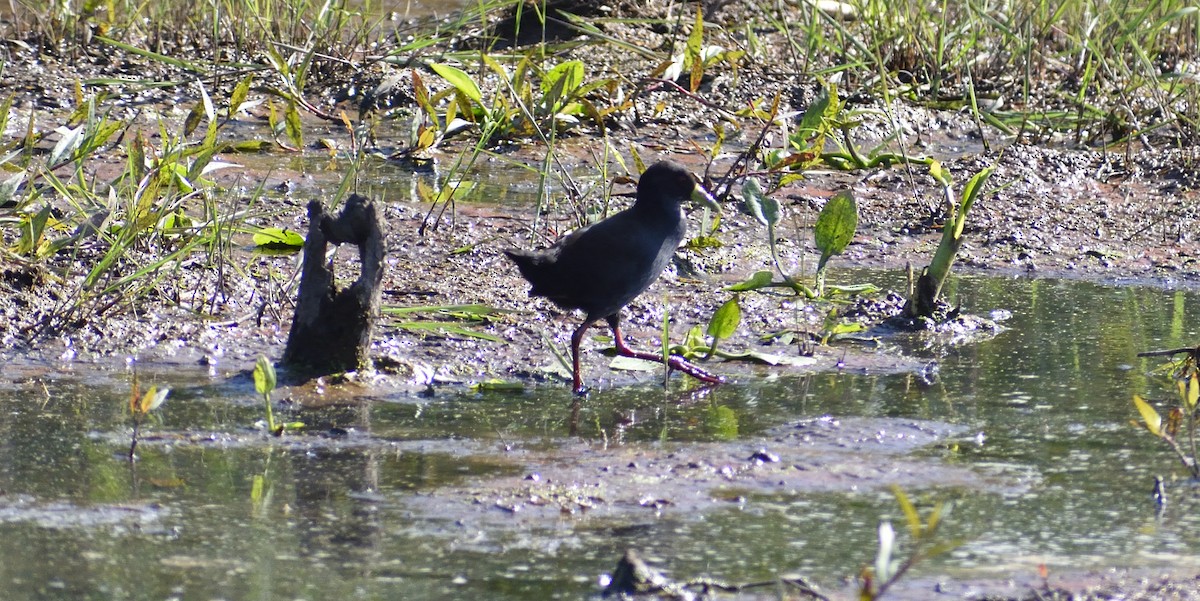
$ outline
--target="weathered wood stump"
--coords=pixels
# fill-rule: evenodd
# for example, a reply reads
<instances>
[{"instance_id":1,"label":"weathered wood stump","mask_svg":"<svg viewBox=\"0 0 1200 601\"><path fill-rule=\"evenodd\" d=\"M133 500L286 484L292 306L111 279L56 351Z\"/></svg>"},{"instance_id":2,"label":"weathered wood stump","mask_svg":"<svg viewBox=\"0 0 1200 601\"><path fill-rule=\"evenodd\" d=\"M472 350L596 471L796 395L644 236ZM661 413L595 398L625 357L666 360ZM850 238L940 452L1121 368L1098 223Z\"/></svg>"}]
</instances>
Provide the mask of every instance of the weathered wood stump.
<instances>
[{"instance_id":1,"label":"weathered wood stump","mask_svg":"<svg viewBox=\"0 0 1200 601\"><path fill-rule=\"evenodd\" d=\"M375 208L368 198L352 194L336 219L327 213L319 201L310 202L307 207L310 224L303 252L303 263L297 303L282 363L307 374L326 374L360 369L368 366L370 341L374 323L380 311L385 239ZM332 262L325 263L328 243L350 243L358 246L361 265L360 277L351 285L340 292L336 288Z\"/></svg>"}]
</instances>

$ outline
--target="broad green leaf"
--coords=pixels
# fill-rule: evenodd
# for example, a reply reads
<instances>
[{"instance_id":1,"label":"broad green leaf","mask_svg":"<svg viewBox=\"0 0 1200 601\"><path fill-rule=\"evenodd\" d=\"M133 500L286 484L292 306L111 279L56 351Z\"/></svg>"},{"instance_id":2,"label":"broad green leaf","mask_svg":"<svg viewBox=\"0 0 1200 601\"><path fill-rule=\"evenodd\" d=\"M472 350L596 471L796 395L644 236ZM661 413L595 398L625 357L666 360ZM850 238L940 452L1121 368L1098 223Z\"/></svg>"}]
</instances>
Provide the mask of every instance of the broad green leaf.
<instances>
[{"instance_id":1,"label":"broad green leaf","mask_svg":"<svg viewBox=\"0 0 1200 601\"><path fill-rule=\"evenodd\" d=\"M751 215L764 225L773 227L779 222L781 215L781 209L777 201L764 193L757 179L752 177L746 179L742 187L743 200Z\"/></svg>"},{"instance_id":2,"label":"broad green leaf","mask_svg":"<svg viewBox=\"0 0 1200 601\"><path fill-rule=\"evenodd\" d=\"M274 367L268 358L260 355L256 363L253 373L253 377L255 384L255 388L258 393L265 396L274 390L276 386L276 373Z\"/></svg>"},{"instance_id":3,"label":"broad green leaf","mask_svg":"<svg viewBox=\"0 0 1200 601\"><path fill-rule=\"evenodd\" d=\"M813 135L826 130L826 114L832 104L836 102L836 94L830 84L821 89L816 98L807 108L797 129L797 135L806 140Z\"/></svg>"},{"instance_id":4,"label":"broad green leaf","mask_svg":"<svg viewBox=\"0 0 1200 601\"><path fill-rule=\"evenodd\" d=\"M686 57L690 67L689 86L690 91L695 92L698 88L703 76L704 60L702 55L703 45L703 31L704 27L703 14L703 7L697 3L696 18L686 43Z\"/></svg>"},{"instance_id":5,"label":"broad green leaf","mask_svg":"<svg viewBox=\"0 0 1200 601\"><path fill-rule=\"evenodd\" d=\"M944 170L940 162L936 160L931 160L928 168L930 175L942 185L948 187L952 185L952 179L948 172Z\"/></svg>"},{"instance_id":6,"label":"broad green leaf","mask_svg":"<svg viewBox=\"0 0 1200 601\"><path fill-rule=\"evenodd\" d=\"M274 249L287 248L293 248L298 249L303 247L304 243L304 238L299 234L293 231L274 227L269 227L260 229L253 234L252 238L255 246Z\"/></svg>"},{"instance_id":7,"label":"broad green leaf","mask_svg":"<svg viewBox=\"0 0 1200 601\"><path fill-rule=\"evenodd\" d=\"M253 74L249 74L239 82L235 87L231 95L228 113L228 118L232 120L248 97L250 87L253 81Z\"/></svg>"},{"instance_id":8,"label":"broad green leaf","mask_svg":"<svg viewBox=\"0 0 1200 601\"><path fill-rule=\"evenodd\" d=\"M276 144L269 140L252 140L244 140L222 143L219 148L219 152L236 153L256 153L271 149Z\"/></svg>"},{"instance_id":9,"label":"broad green leaf","mask_svg":"<svg viewBox=\"0 0 1200 601\"><path fill-rule=\"evenodd\" d=\"M292 99L288 104L285 114L285 126L286 134L296 150L303 148L303 131L300 117L296 102Z\"/></svg>"},{"instance_id":10,"label":"broad green leaf","mask_svg":"<svg viewBox=\"0 0 1200 601\"><path fill-rule=\"evenodd\" d=\"M734 296L715 311L709 323L706 331L707 335L714 338L714 347L716 339L728 338L734 334L740 322L741 316L741 310L738 297Z\"/></svg>"},{"instance_id":11,"label":"broad green leaf","mask_svg":"<svg viewBox=\"0 0 1200 601\"><path fill-rule=\"evenodd\" d=\"M706 332L712 339L711 346L705 359L710 358L717 350L720 340L732 336L741 321L741 309L736 295L715 311L708 325Z\"/></svg>"},{"instance_id":12,"label":"broad green leaf","mask_svg":"<svg viewBox=\"0 0 1200 601\"><path fill-rule=\"evenodd\" d=\"M980 193L984 184L989 178L994 171L994 167L987 167L976 174L964 185L963 192L963 198L955 227L955 235L960 237L965 226L967 214Z\"/></svg>"},{"instance_id":13,"label":"broad green leaf","mask_svg":"<svg viewBox=\"0 0 1200 601\"><path fill-rule=\"evenodd\" d=\"M55 130L60 136L60 139L51 152L47 165L51 167L58 165L71 156L76 149L80 146L84 139L85 125L81 125L74 128L60 127Z\"/></svg>"},{"instance_id":14,"label":"broad green leaf","mask_svg":"<svg viewBox=\"0 0 1200 601\"><path fill-rule=\"evenodd\" d=\"M509 381L493 378L474 383L469 387L476 392L522 392L525 388L524 383L516 381Z\"/></svg>"},{"instance_id":15,"label":"broad green leaf","mask_svg":"<svg viewBox=\"0 0 1200 601\"><path fill-rule=\"evenodd\" d=\"M549 95L550 90L559 90L549 99L556 100L562 97L568 95L575 90L582 84L584 76L584 64L578 60L571 60L559 64L546 73L541 82L541 90L544 95Z\"/></svg>"},{"instance_id":16,"label":"broad green leaf","mask_svg":"<svg viewBox=\"0 0 1200 601\"><path fill-rule=\"evenodd\" d=\"M755 273L749 279L745 281L726 288L727 290L736 292L756 290L762 288L767 287L773 284L773 275L771 271L763 270Z\"/></svg>"},{"instance_id":17,"label":"broad green leaf","mask_svg":"<svg viewBox=\"0 0 1200 601\"><path fill-rule=\"evenodd\" d=\"M1154 436L1161 436L1161 417L1153 407L1138 395L1134 395L1133 401L1143 420L1143 424Z\"/></svg>"},{"instance_id":18,"label":"broad green leaf","mask_svg":"<svg viewBox=\"0 0 1200 601\"><path fill-rule=\"evenodd\" d=\"M819 271L830 257L841 253L852 240L857 227L858 213L855 200L850 190L843 190L830 199L820 213L818 217L814 232L815 242L822 255L817 266Z\"/></svg>"},{"instance_id":19,"label":"broad green leaf","mask_svg":"<svg viewBox=\"0 0 1200 601\"><path fill-rule=\"evenodd\" d=\"M479 105L483 104L482 94L478 86L467 73L455 67L449 65L438 63L433 63L429 66L439 75L458 90L464 94L470 99Z\"/></svg>"}]
</instances>

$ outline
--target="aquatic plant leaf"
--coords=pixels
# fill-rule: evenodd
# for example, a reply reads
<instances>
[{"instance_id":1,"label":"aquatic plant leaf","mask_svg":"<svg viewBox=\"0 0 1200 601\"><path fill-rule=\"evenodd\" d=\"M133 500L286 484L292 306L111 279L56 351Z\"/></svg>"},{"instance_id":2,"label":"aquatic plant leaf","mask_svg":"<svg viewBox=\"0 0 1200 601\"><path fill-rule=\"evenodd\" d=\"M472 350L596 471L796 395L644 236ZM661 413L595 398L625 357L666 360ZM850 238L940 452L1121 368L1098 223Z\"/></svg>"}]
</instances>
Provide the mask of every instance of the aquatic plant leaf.
<instances>
[{"instance_id":1,"label":"aquatic plant leaf","mask_svg":"<svg viewBox=\"0 0 1200 601\"><path fill-rule=\"evenodd\" d=\"M10 114L11 114L11 109L15 96L15 92L9 95L0 106L0 132L7 131L7 126ZM1 165L4 161L0 161Z\"/></svg>"},{"instance_id":2,"label":"aquatic plant leaf","mask_svg":"<svg viewBox=\"0 0 1200 601\"><path fill-rule=\"evenodd\" d=\"M525 388L524 383L517 381L509 381L493 378L477 382L470 386L471 390L478 392L522 392Z\"/></svg>"},{"instance_id":3,"label":"aquatic plant leaf","mask_svg":"<svg viewBox=\"0 0 1200 601\"><path fill-rule=\"evenodd\" d=\"M165 387L160 390L155 386L151 386L141 398L138 404L138 411L142 414L146 414L162 405L171 389Z\"/></svg>"},{"instance_id":4,"label":"aquatic plant leaf","mask_svg":"<svg viewBox=\"0 0 1200 601\"><path fill-rule=\"evenodd\" d=\"M843 190L830 199L823 208L818 217L814 232L815 242L822 255L818 264L818 271L822 268L829 258L842 252L853 238L857 227L858 215L856 203L851 190Z\"/></svg>"},{"instance_id":5,"label":"aquatic plant leaf","mask_svg":"<svg viewBox=\"0 0 1200 601\"><path fill-rule=\"evenodd\" d=\"M267 357L260 355L253 371L253 377L256 391L261 395L267 395L275 389L277 383L275 370L273 365Z\"/></svg>"},{"instance_id":6,"label":"aquatic plant leaf","mask_svg":"<svg viewBox=\"0 0 1200 601\"><path fill-rule=\"evenodd\" d=\"M1161 417L1153 407L1138 395L1134 395L1133 401L1143 420L1142 425L1152 434L1156 436L1162 436L1162 431L1161 429L1162 421Z\"/></svg>"},{"instance_id":7,"label":"aquatic plant leaf","mask_svg":"<svg viewBox=\"0 0 1200 601\"><path fill-rule=\"evenodd\" d=\"M609 364L609 368L614 370L629 371L655 371L661 367L661 363L629 356L618 355L611 360Z\"/></svg>"},{"instance_id":8,"label":"aquatic plant leaf","mask_svg":"<svg viewBox=\"0 0 1200 601\"><path fill-rule=\"evenodd\" d=\"M582 84L585 70L583 62L578 60L570 60L559 64L546 73L541 82L541 90L548 104L554 102L576 90Z\"/></svg>"},{"instance_id":9,"label":"aquatic plant leaf","mask_svg":"<svg viewBox=\"0 0 1200 601\"><path fill-rule=\"evenodd\" d=\"M718 355L727 360L745 360L772 366L779 366L802 367L809 366L814 364L818 361L813 357L790 355L785 355L755 351L747 351L739 353L721 353Z\"/></svg>"},{"instance_id":10,"label":"aquatic plant leaf","mask_svg":"<svg viewBox=\"0 0 1200 601\"><path fill-rule=\"evenodd\" d=\"M425 115L427 119L436 124L437 122L437 113L436 109L430 100L428 89L424 83L418 72L415 69L411 71L411 78L415 99L419 107Z\"/></svg>"},{"instance_id":11,"label":"aquatic plant leaf","mask_svg":"<svg viewBox=\"0 0 1200 601\"><path fill-rule=\"evenodd\" d=\"M479 87L467 73L460 69L449 65L438 63L433 63L429 66L440 76L475 103L482 105L483 101L482 94Z\"/></svg>"},{"instance_id":12,"label":"aquatic plant leaf","mask_svg":"<svg viewBox=\"0 0 1200 601\"><path fill-rule=\"evenodd\" d=\"M23 182L26 176L27 171L21 171L6 180L0 183L0 206L6 203L14 197L17 190Z\"/></svg>"},{"instance_id":13,"label":"aquatic plant leaf","mask_svg":"<svg viewBox=\"0 0 1200 601\"><path fill-rule=\"evenodd\" d=\"M760 288L765 288L775 283L775 281L770 271L762 270L764 271L756 271L748 280L730 286L725 289L731 292L747 292L751 290L757 290Z\"/></svg>"},{"instance_id":14,"label":"aquatic plant leaf","mask_svg":"<svg viewBox=\"0 0 1200 601\"><path fill-rule=\"evenodd\" d=\"M303 148L303 134L302 125L296 101L290 100L284 116L285 132L296 150Z\"/></svg>"},{"instance_id":15,"label":"aquatic plant leaf","mask_svg":"<svg viewBox=\"0 0 1200 601\"><path fill-rule=\"evenodd\" d=\"M1194 409L1200 396L1200 375L1192 374L1190 376L1177 379L1176 382L1179 395L1185 407L1190 411Z\"/></svg>"},{"instance_id":16,"label":"aquatic plant leaf","mask_svg":"<svg viewBox=\"0 0 1200 601\"><path fill-rule=\"evenodd\" d=\"M704 427L714 438L724 441L729 441L737 439L739 431L739 422L737 414L732 408L722 405L711 405L704 415Z\"/></svg>"},{"instance_id":17,"label":"aquatic plant leaf","mask_svg":"<svg viewBox=\"0 0 1200 601\"><path fill-rule=\"evenodd\" d=\"M263 475L257 474L253 476L252 482L251 499L253 504L257 505L262 501L264 492L265 482Z\"/></svg>"},{"instance_id":18,"label":"aquatic plant leaf","mask_svg":"<svg viewBox=\"0 0 1200 601\"><path fill-rule=\"evenodd\" d=\"M299 249L303 247L304 239L301 235L293 231L275 227L261 228L253 234L252 238L255 246L273 249Z\"/></svg>"},{"instance_id":19,"label":"aquatic plant leaf","mask_svg":"<svg viewBox=\"0 0 1200 601\"><path fill-rule=\"evenodd\" d=\"M392 323L395 327L414 332L425 332L448 337L471 338L494 342L506 342L502 338L489 333L472 330L454 322L434 321L403 321Z\"/></svg>"},{"instance_id":20,"label":"aquatic plant leaf","mask_svg":"<svg viewBox=\"0 0 1200 601\"><path fill-rule=\"evenodd\" d=\"M85 124L74 128L60 127L55 130L60 136L60 139L51 152L47 165L52 166L58 165L71 155L83 142L85 130Z\"/></svg>"},{"instance_id":21,"label":"aquatic plant leaf","mask_svg":"<svg viewBox=\"0 0 1200 601\"><path fill-rule=\"evenodd\" d=\"M915 539L920 538L922 530L922 523L918 512L908 496L899 486L893 485L891 488L892 492L901 508L911 535Z\"/></svg>"},{"instance_id":22,"label":"aquatic plant leaf","mask_svg":"<svg viewBox=\"0 0 1200 601\"><path fill-rule=\"evenodd\" d=\"M987 167L976 174L968 180L963 189L963 199L959 210L954 232L956 237L961 236L966 222L966 216L970 210L981 191L984 185L994 171L995 167Z\"/></svg>"},{"instance_id":23,"label":"aquatic plant leaf","mask_svg":"<svg viewBox=\"0 0 1200 601\"><path fill-rule=\"evenodd\" d=\"M875 563L875 577L881 582L885 582L890 578L891 572L892 556L895 540L895 532L890 522L884 521L879 524L878 531L879 547Z\"/></svg>"},{"instance_id":24,"label":"aquatic plant leaf","mask_svg":"<svg viewBox=\"0 0 1200 601\"><path fill-rule=\"evenodd\" d=\"M734 334L740 322L741 316L741 309L737 295L724 303L714 313L709 323L706 331L707 335L714 338L714 346L717 339L728 338Z\"/></svg>"},{"instance_id":25,"label":"aquatic plant leaf","mask_svg":"<svg viewBox=\"0 0 1200 601\"><path fill-rule=\"evenodd\" d=\"M689 88L691 92L695 92L702 80L704 67L704 59L702 55L703 47L703 31L704 27L703 14L703 7L697 3L696 18L686 43L686 54L690 68L690 75Z\"/></svg>"},{"instance_id":26,"label":"aquatic plant leaf","mask_svg":"<svg viewBox=\"0 0 1200 601\"><path fill-rule=\"evenodd\" d=\"M228 118L231 119L235 116L247 99L253 79L253 74L249 74L237 84L231 94L228 112Z\"/></svg>"},{"instance_id":27,"label":"aquatic plant leaf","mask_svg":"<svg viewBox=\"0 0 1200 601\"><path fill-rule=\"evenodd\" d=\"M747 209L753 217L765 226L773 227L779 222L781 215L781 210L777 200L765 194L761 186L756 178L751 177L746 179L742 187L743 201Z\"/></svg>"},{"instance_id":28,"label":"aquatic plant leaf","mask_svg":"<svg viewBox=\"0 0 1200 601\"><path fill-rule=\"evenodd\" d=\"M836 91L831 84L823 87L811 104L807 107L795 134L789 138L793 147L799 150L807 150L811 148L817 148L819 142L823 140L824 132L827 128L827 117L831 107L836 107Z\"/></svg>"},{"instance_id":29,"label":"aquatic plant leaf","mask_svg":"<svg viewBox=\"0 0 1200 601\"><path fill-rule=\"evenodd\" d=\"M929 174L942 185L947 187L952 186L953 182L949 173L944 169L939 161L935 160L931 160L928 167Z\"/></svg>"}]
</instances>

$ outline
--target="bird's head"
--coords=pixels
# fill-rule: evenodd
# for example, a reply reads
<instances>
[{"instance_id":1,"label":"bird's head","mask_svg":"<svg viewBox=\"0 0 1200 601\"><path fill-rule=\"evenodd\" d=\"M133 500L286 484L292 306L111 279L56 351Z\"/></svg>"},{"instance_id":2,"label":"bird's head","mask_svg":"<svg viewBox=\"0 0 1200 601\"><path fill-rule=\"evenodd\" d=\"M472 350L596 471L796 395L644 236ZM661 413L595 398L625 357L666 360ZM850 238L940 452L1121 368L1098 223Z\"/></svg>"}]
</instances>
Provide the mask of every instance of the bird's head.
<instances>
[{"instance_id":1,"label":"bird's head","mask_svg":"<svg viewBox=\"0 0 1200 601\"><path fill-rule=\"evenodd\" d=\"M670 161L660 161L648 167L639 180L637 188L637 204L647 203L655 205L669 204L678 205L689 199L719 212L720 207L712 196L701 186L690 172L678 164Z\"/></svg>"}]
</instances>

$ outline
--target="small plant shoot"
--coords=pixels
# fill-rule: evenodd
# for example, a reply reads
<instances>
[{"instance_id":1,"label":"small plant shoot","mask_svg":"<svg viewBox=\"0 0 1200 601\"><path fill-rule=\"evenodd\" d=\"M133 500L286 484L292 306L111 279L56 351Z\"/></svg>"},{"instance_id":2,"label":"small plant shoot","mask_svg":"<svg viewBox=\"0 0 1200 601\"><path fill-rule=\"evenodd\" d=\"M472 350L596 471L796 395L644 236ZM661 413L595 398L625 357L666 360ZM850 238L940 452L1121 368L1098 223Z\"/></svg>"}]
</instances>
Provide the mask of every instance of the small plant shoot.
<instances>
[{"instance_id":1,"label":"small plant shoot","mask_svg":"<svg viewBox=\"0 0 1200 601\"><path fill-rule=\"evenodd\" d=\"M285 431L302 429L305 425L301 422L277 422L274 415L271 394L276 387L277 381L275 368L268 358L264 356L260 356L253 371L253 378L256 390L263 399L265 412L265 424L266 430L275 436L281 436Z\"/></svg>"},{"instance_id":2,"label":"small plant shoot","mask_svg":"<svg viewBox=\"0 0 1200 601\"><path fill-rule=\"evenodd\" d=\"M817 265L816 282L816 291L818 296L823 295L826 269L830 258L843 252L852 240L857 228L858 216L857 204L851 191L843 190L832 197L823 208L818 217L814 232L815 243L821 254Z\"/></svg>"},{"instance_id":3,"label":"small plant shoot","mask_svg":"<svg viewBox=\"0 0 1200 601\"><path fill-rule=\"evenodd\" d=\"M131 462L136 460L136 451L139 441L141 426L150 413L161 406L165 401L170 389L165 387L160 389L156 386L151 386L144 394L140 393L137 374L135 370L132 380L131 391L128 406L133 424L130 447L128 453L128 458Z\"/></svg>"}]
</instances>

